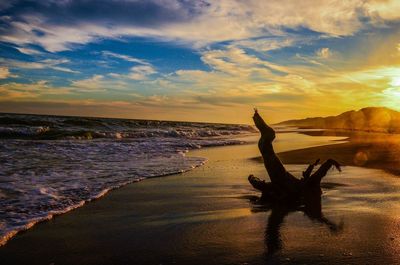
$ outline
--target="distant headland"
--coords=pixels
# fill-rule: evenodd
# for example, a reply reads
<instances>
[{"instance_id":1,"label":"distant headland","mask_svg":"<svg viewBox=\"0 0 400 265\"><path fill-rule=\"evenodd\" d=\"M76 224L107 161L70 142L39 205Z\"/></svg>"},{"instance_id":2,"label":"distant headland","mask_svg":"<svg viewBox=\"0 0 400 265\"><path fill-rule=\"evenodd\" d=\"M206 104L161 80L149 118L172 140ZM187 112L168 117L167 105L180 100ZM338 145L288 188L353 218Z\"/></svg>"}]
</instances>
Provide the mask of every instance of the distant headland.
<instances>
[{"instance_id":1,"label":"distant headland","mask_svg":"<svg viewBox=\"0 0 400 265\"><path fill-rule=\"evenodd\" d=\"M373 132L396 133L400 133L400 112L384 107L367 107L356 111L354 110L348 111L336 116L307 118L305 119L289 120L278 123L277 125L295 126L301 128L335 129Z\"/></svg>"}]
</instances>

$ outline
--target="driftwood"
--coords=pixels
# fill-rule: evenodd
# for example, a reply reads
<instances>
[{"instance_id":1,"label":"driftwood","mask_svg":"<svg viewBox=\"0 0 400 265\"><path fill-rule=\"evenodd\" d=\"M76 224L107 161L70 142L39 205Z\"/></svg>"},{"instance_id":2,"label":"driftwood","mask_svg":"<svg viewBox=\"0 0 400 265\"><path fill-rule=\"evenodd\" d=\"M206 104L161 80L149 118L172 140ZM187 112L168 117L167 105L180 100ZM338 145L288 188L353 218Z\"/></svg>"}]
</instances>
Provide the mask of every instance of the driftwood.
<instances>
[{"instance_id":1,"label":"driftwood","mask_svg":"<svg viewBox=\"0 0 400 265\"><path fill-rule=\"evenodd\" d=\"M270 182L263 181L251 174L248 178L250 184L256 189L262 192L262 195L259 201L271 202L294 201L301 202L322 193L320 185L322 179L332 167L334 167L341 172L340 164L333 159L329 159L322 164L314 173L312 173L315 166L319 163L319 159L312 163L308 167L303 173L303 179L298 179L286 170L282 163L274 151L272 143L275 138L275 131L269 126L265 122L255 108L255 112L253 118L256 126L261 133L261 137L258 143L258 146L263 158L264 164L270 179Z\"/></svg>"},{"instance_id":2,"label":"driftwood","mask_svg":"<svg viewBox=\"0 0 400 265\"><path fill-rule=\"evenodd\" d=\"M248 178L251 185L262 193L260 198L251 200L255 206L252 211L271 211L265 233L265 242L267 249L266 255L268 259L273 256L273 254L281 249L281 245L280 228L286 216L292 212L300 211L311 220L326 225L332 233L340 232L343 227L343 223L337 224L325 217L322 211L321 202L321 180L333 166L341 172L340 164L331 158L326 161L313 173L314 168L320 163L319 159L309 165L303 173L300 180L287 171L275 153L273 147L272 143L275 138L275 131L267 125L255 109L253 119L261 135L258 146L263 158L264 164L270 179L270 183L251 175Z\"/></svg>"}]
</instances>

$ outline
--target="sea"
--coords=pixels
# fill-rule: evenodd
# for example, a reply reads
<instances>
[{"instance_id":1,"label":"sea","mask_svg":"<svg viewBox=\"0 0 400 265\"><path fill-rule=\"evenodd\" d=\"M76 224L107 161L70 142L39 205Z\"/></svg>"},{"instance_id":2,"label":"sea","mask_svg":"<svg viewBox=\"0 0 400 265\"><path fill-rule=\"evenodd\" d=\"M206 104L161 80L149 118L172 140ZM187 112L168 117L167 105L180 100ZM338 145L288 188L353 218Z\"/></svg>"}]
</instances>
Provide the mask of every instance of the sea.
<instances>
[{"instance_id":1,"label":"sea","mask_svg":"<svg viewBox=\"0 0 400 265\"><path fill-rule=\"evenodd\" d=\"M100 197L113 189L148 178L164 176L188 171L205 163L206 158L185 155L189 150L206 147L243 144L243 136L256 134L254 126L246 125L146 120L78 117L14 114L0 114L0 246L19 231L27 229L36 223L81 206L87 202Z\"/></svg>"}]
</instances>

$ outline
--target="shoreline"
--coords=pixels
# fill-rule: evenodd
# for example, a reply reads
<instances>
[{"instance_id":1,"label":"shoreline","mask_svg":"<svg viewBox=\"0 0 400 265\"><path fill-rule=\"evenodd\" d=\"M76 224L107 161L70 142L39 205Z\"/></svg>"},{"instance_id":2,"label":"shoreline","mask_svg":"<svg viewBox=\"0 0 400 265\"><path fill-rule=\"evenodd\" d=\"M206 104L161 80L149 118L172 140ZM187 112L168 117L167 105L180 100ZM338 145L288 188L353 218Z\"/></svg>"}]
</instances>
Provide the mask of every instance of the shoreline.
<instances>
[{"instance_id":1,"label":"shoreline","mask_svg":"<svg viewBox=\"0 0 400 265\"><path fill-rule=\"evenodd\" d=\"M206 185L203 178L199 179L198 174L210 166L208 162L202 166L184 173L171 175L166 178L159 177L146 179L146 181L141 181L123 186L110 192L99 200L94 200L66 214L54 216L54 218L37 223L31 229L22 231L8 241L4 246L0 247L0 258L8 264L90 264L103 263L95 258L96 254L91 252L84 255L72 256L70 251L64 252L66 245L73 248L79 244L81 236L86 233L82 228L88 229L91 236L96 237L97 232L104 235L100 241L105 244L106 237L114 237L120 233L111 232L119 227L117 223L121 224L125 218L137 220L142 227L141 232L145 232L145 227L158 226L157 215L147 220L152 214L148 212L148 208L156 208L160 211L174 212L172 205L178 205L185 202L173 194L178 193L187 197L198 197L198 186ZM189 219L189 223L197 222L198 217L216 221L225 215L232 216L231 211L226 211L223 206L217 208L218 216L214 218L209 213L207 205L193 207L189 205ZM215 153L209 150L223 151L227 149L248 148L251 153L254 149L254 145L230 145L232 146L210 147L192 150L186 155L194 156L206 153ZM240 208L233 212L236 217L250 214L246 201L242 200ZM170 223L180 223L180 214L176 213L164 220ZM121 202L127 203L129 209L132 205L136 213L132 216ZM96 259L92 262L82 262L86 256L90 256L89 260ZM206 200L208 193L200 192L202 198ZM168 196L168 205L163 204L164 198ZM68 255L72 260L58 259ZM251 190L246 181L246 194ZM138 235L131 232L129 238L133 238ZM187 191L187 184L192 185L191 191ZM214 178L208 174L209 181L214 182ZM60 251L64 254L55 255L51 253ZM73 228L72 236L69 236L71 224ZM111 224L107 221L109 218L114 219ZM90 240L91 244L97 245L95 241ZM193 204L193 199L189 199L189 204ZM73 242L64 244L64 240ZM126 227L123 231L131 231ZM135 264L136 259L131 260ZM91 223L95 224L93 229ZM154 194L153 189L157 189ZM153 238L158 238L154 234Z\"/></svg>"},{"instance_id":2,"label":"shoreline","mask_svg":"<svg viewBox=\"0 0 400 265\"><path fill-rule=\"evenodd\" d=\"M71 206L66 209L53 212L41 218L37 218L31 221L25 225L15 230L10 231L0 238L0 248L6 245L9 240L21 233L27 232L28 231L38 224L42 223L47 222L59 216L70 213L72 211L85 206L89 203L100 199L109 194L109 192L122 188L127 185L129 185L149 179L160 178L176 175L179 175L203 166L207 163L208 157L201 157L205 159L203 163L194 166L190 169L179 172L170 173L162 175L131 180L115 187L111 187L103 191L92 198ZM227 146L249 145L256 145L258 140L259 136L258 134L250 134L242 136L232 138L241 142L241 143L230 145ZM207 152L216 148L220 148L227 147L224 145L219 146L209 146L203 147L199 149L193 149L189 150L184 154L190 157L192 152L196 153L196 151L200 150L204 150ZM338 139L336 140L326 141L326 139L324 143L317 142L316 146L335 144L334 141L343 141L343 139ZM297 132L285 132L280 134L294 133L298 134Z\"/></svg>"},{"instance_id":3,"label":"shoreline","mask_svg":"<svg viewBox=\"0 0 400 265\"><path fill-rule=\"evenodd\" d=\"M344 166L355 166L373 169L379 169L400 177L400 134L392 134L357 132L331 131L327 130L322 132L309 132L305 134L316 136L320 135L339 136L348 136L347 142L334 145L329 145L312 147L299 150L295 150L284 152L280 152L278 155L284 164L296 164L303 163L308 164L314 162L318 157L322 161L326 160L330 158L334 159ZM261 157L254 158L260 161Z\"/></svg>"},{"instance_id":4,"label":"shoreline","mask_svg":"<svg viewBox=\"0 0 400 265\"><path fill-rule=\"evenodd\" d=\"M263 232L267 223L268 213L251 204L249 198L259 195L247 182L247 176L252 173L262 178L267 178L263 165L252 158L259 154L255 144L246 144L197 149L189 151L186 155L207 157L208 162L202 166L181 174L176 174L163 178L151 178L116 189L101 198L66 214L37 224L26 232L21 232L0 249L0 257L8 264L124 264L128 263L143 264L185 264L189 262L193 264L228 264L246 262L257 264L265 264ZM307 148L279 153L279 157L286 163L297 161L293 158L300 155L303 162L309 157L314 160L316 155L312 151L316 149L325 150L341 149L350 143L336 144ZM337 192L344 192L353 184L346 184L326 191L329 195L323 198L326 216L340 224L342 213L350 210L334 211L329 205ZM324 252L324 259L313 251L324 251L319 249L311 251L306 260L317 258L321 260L321 264L328 264L336 258L348 258L342 255L343 249L337 249L334 256ZM300 229L296 224L301 217L301 223L307 227L311 224L300 213L291 213L286 229ZM291 240L287 246L291 254L283 252L279 257L282 264L287 259L303 260L302 253L292 249ZM326 234L326 227L308 227L314 233L322 233L324 245L337 236ZM379 176L383 173L349 167L349 172L354 171L356 175L374 174ZM346 182L351 176L343 178L335 173L328 173L328 181ZM362 211L353 213L350 209L351 214L367 219L376 218L374 214L366 214ZM306 165L294 165L287 168L299 175ZM211 261L205 253L222 256ZM313 241L307 241L309 246ZM358 174L358 170L365 173Z\"/></svg>"},{"instance_id":5,"label":"shoreline","mask_svg":"<svg viewBox=\"0 0 400 265\"><path fill-rule=\"evenodd\" d=\"M17 230L13 230L7 233L2 237L0 237L0 248L6 245L8 241L19 234L24 233L31 229L36 225L50 221L54 218L58 217L62 215L67 214L92 202L99 200L103 197L107 195L111 192L129 185L143 181L147 179L153 179L166 177L176 175L183 174L187 172L195 169L204 165L207 161L206 159L204 162L198 165L194 165L191 169L183 170L181 172L169 173L162 175L148 177L144 177L139 179L133 179L130 181L121 184L117 186L114 186L102 191L95 196L87 200L79 202L79 203L71 206L61 211L57 211L50 213L46 216L41 218L37 218Z\"/></svg>"}]
</instances>

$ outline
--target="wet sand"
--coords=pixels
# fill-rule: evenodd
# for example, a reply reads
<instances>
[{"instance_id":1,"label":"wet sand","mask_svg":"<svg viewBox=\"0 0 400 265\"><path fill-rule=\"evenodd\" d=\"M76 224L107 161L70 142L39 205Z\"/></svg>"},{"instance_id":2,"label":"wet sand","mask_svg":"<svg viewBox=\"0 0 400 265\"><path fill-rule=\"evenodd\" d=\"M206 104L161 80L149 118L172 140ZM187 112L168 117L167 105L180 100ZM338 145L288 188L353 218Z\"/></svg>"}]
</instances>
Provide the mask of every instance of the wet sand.
<instances>
[{"instance_id":1,"label":"wet sand","mask_svg":"<svg viewBox=\"0 0 400 265\"><path fill-rule=\"evenodd\" d=\"M314 147L298 150L285 152L281 152L279 156L284 163L295 164L309 163L313 161L317 158L324 160L331 158L335 159L343 165L364 167L384 170L395 175L400 175L400 134L369 133L365 132L355 132L333 131L323 131L307 132L306 134L314 136L345 136L349 137L348 141L334 145L329 145ZM257 156L256 160L261 161L261 157Z\"/></svg>"},{"instance_id":2,"label":"wet sand","mask_svg":"<svg viewBox=\"0 0 400 265\"><path fill-rule=\"evenodd\" d=\"M392 175L380 170L348 166L340 173L333 171L324 179L324 193L322 197L322 215L331 225L310 219L301 211L289 212L269 211L248 199L259 194L247 183L247 176L251 173L266 179L266 174L262 164L257 161L258 151L255 145L221 147L194 151L188 155L206 157L210 160L203 166L187 173L161 178L150 179L115 190L106 196L69 213L40 224L10 240L5 246L0 248L0 259L3 264L293 264L399 264L400 246L400 181ZM295 162L303 165L289 165L288 169L299 177L305 167L304 163L322 156L328 149L332 157L350 162L352 156L344 151L349 142L323 147L315 147L282 153L281 157L287 162ZM272 216L282 216L283 222L278 222ZM301 160L295 160L300 155Z\"/></svg>"}]
</instances>

